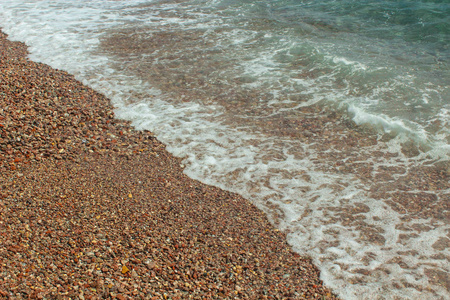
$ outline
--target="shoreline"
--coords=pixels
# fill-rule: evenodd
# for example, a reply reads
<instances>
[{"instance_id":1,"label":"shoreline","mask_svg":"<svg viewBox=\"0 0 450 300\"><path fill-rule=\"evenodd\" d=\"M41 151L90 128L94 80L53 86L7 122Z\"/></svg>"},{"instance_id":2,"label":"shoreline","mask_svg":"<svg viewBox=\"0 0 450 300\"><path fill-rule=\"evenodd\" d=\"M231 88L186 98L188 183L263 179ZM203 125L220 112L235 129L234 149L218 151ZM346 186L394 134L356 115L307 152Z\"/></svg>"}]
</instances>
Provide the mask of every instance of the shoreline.
<instances>
[{"instance_id":1,"label":"shoreline","mask_svg":"<svg viewBox=\"0 0 450 300\"><path fill-rule=\"evenodd\" d=\"M9 41L4 33L0 32L0 134L0 234L0 297L23 298L63 298L100 299L105 298L132 299L211 299L336 299L335 295L321 282L319 271L308 258L293 252L287 243L285 235L271 225L263 212L241 196L206 185L187 177L183 172L180 159L173 157L149 131L134 131L129 122L115 119L112 106L107 98L76 81L72 75L29 60L24 43Z\"/></svg>"}]
</instances>

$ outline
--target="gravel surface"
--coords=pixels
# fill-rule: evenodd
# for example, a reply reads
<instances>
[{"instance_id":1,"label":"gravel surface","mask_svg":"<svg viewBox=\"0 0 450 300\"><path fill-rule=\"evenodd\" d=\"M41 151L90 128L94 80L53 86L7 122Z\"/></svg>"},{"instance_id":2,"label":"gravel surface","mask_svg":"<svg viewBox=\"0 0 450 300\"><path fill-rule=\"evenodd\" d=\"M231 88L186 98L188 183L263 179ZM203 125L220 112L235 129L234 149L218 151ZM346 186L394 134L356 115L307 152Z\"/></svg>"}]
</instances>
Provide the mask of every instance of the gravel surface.
<instances>
[{"instance_id":1,"label":"gravel surface","mask_svg":"<svg viewBox=\"0 0 450 300\"><path fill-rule=\"evenodd\" d=\"M262 212L238 195L205 185L184 175L180 160L170 155L152 133L134 131L127 122L115 119L112 107L107 98L76 81L72 75L28 60L26 45L6 40L6 34L0 33L0 298L21 299L236 299L337 299L330 290L323 286L319 272L308 257L303 257L291 251L285 240L285 235L273 227Z\"/></svg>"}]
</instances>

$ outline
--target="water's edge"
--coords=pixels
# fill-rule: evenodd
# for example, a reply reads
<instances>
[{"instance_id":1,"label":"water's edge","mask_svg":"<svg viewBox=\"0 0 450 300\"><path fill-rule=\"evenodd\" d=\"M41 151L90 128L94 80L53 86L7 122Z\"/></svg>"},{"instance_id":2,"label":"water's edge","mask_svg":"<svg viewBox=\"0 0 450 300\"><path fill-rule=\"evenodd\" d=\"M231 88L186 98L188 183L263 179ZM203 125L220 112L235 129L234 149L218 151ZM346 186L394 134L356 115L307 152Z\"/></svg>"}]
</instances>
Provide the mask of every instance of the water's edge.
<instances>
[{"instance_id":1,"label":"water's edge","mask_svg":"<svg viewBox=\"0 0 450 300\"><path fill-rule=\"evenodd\" d=\"M77 79L108 97L116 108L116 117L130 121L137 130L151 130L173 155L183 158L187 175L208 184L243 195L268 215L274 225L287 233L288 241L297 252L311 256L320 268L324 282L345 299L357 299L364 294L369 299L445 299L449 294L449 233L450 165L445 147L431 149L392 133L396 124L379 118L381 132L366 124L367 117L354 106L332 108L310 95L275 94L267 91L258 92L259 86L255 86L255 70L266 72L264 68L251 70L235 82L228 76L233 72L242 72L240 68L224 73L227 61L221 61L216 41L206 46L201 60L184 50L199 44L206 31L212 38L216 35L204 28L188 31L174 27L178 21L169 8L162 10L169 22L151 30L130 25L124 26L110 13L112 25L108 25L95 10L87 13L78 21L73 13L68 24L60 25L54 11L49 10L47 17L36 10L34 17L47 19L44 26L17 20L13 15L6 18L5 31L13 38L29 45L31 59L74 74ZM296 83L307 86L309 78L298 77ZM238 31L227 31L234 40L243 34ZM96 30L74 30L78 23ZM325 75L319 73L307 74L315 80Z\"/></svg>"}]
</instances>

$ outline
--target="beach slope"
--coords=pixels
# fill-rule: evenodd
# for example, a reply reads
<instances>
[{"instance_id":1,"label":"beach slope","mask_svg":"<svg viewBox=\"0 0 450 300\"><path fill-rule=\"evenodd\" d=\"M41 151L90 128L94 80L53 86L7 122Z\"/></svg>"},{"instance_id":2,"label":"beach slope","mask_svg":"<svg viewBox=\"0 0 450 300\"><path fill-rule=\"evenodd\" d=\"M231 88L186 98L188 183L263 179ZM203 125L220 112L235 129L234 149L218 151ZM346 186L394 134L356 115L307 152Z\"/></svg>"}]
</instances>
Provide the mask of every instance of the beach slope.
<instances>
[{"instance_id":1,"label":"beach slope","mask_svg":"<svg viewBox=\"0 0 450 300\"><path fill-rule=\"evenodd\" d=\"M294 253L285 241L285 235L273 227L261 211L238 195L205 185L184 175L180 159L171 156L150 132L134 131L127 121L116 120L108 99L77 81L70 74L26 59L27 51L24 44L7 40L6 34L0 33L0 298L30 299L57 298L102 299L106 298L129 299L336 299L335 295L321 283L319 272L310 259Z\"/></svg>"}]
</instances>

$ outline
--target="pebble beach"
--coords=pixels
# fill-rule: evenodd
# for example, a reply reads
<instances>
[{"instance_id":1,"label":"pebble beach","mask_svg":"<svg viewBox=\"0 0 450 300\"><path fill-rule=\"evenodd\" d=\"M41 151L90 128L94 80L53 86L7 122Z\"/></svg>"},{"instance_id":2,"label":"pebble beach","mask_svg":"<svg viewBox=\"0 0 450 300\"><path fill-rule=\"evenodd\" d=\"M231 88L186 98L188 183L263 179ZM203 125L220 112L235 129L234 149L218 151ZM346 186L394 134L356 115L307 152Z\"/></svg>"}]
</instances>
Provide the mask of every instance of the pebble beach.
<instances>
[{"instance_id":1,"label":"pebble beach","mask_svg":"<svg viewBox=\"0 0 450 300\"><path fill-rule=\"evenodd\" d=\"M319 272L310 259L293 252L286 242L285 234L273 227L262 212L241 196L212 187L191 179L184 174L181 160L172 156L150 131L135 131L128 122L116 119L111 104L107 98L77 81L70 74L27 59L27 47L22 43L9 41L4 33L0 35L0 298L9 299L282 299L338 299L323 283Z\"/></svg>"}]
</instances>

